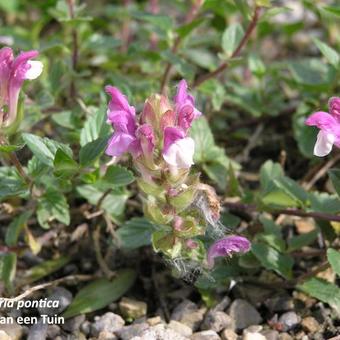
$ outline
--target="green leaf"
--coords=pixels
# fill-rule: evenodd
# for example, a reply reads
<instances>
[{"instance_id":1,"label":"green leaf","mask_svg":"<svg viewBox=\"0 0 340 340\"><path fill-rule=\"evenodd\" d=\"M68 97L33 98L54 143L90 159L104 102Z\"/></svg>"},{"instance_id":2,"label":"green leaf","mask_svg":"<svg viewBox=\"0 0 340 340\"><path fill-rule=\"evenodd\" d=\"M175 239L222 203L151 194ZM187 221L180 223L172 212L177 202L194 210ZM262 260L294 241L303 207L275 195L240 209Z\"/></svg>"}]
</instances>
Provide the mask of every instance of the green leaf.
<instances>
[{"instance_id":1,"label":"green leaf","mask_svg":"<svg viewBox=\"0 0 340 340\"><path fill-rule=\"evenodd\" d=\"M265 75L266 69L265 65L259 57L259 56L253 53L251 54L250 55L248 61L249 67L252 73L256 75L258 77L262 77Z\"/></svg>"},{"instance_id":2,"label":"green leaf","mask_svg":"<svg viewBox=\"0 0 340 340\"><path fill-rule=\"evenodd\" d=\"M105 196L101 204L101 208L111 215L113 218L117 218L119 216L124 212L126 200L128 199L129 195L125 192L118 193L111 193ZM88 200L90 204L96 205L103 195L105 191L102 191L92 185L83 185L77 187L77 191L80 195Z\"/></svg>"},{"instance_id":3,"label":"green leaf","mask_svg":"<svg viewBox=\"0 0 340 340\"><path fill-rule=\"evenodd\" d=\"M77 162L75 161L67 154L61 149L58 149L55 155L54 162L54 171L56 176L59 177L68 177L73 175L77 172L79 168Z\"/></svg>"},{"instance_id":4,"label":"green leaf","mask_svg":"<svg viewBox=\"0 0 340 340\"><path fill-rule=\"evenodd\" d=\"M28 220L32 214L32 212L30 211L26 211L14 219L13 220L8 227L6 231L5 242L8 246L14 246L17 244L18 238L21 232L25 227L27 223Z\"/></svg>"},{"instance_id":5,"label":"green leaf","mask_svg":"<svg viewBox=\"0 0 340 340\"><path fill-rule=\"evenodd\" d=\"M283 254L279 252L275 249L267 245L258 243L253 243L251 249L253 253L258 259L266 269L273 270L284 277L290 279L292 276L292 268L294 263L293 259L289 255Z\"/></svg>"},{"instance_id":6,"label":"green leaf","mask_svg":"<svg viewBox=\"0 0 340 340\"><path fill-rule=\"evenodd\" d=\"M256 235L256 239L263 242L264 243L266 243L273 248L279 251L279 252L283 252L284 251L286 247L285 242L282 238L280 234L280 236L270 233L260 233Z\"/></svg>"},{"instance_id":7,"label":"green leaf","mask_svg":"<svg viewBox=\"0 0 340 340\"><path fill-rule=\"evenodd\" d=\"M24 276L23 280L25 284L29 284L34 282L52 273L57 271L65 266L71 259L70 257L66 256L62 256L56 259L45 261L38 265L32 267L28 270L26 270Z\"/></svg>"},{"instance_id":8,"label":"green leaf","mask_svg":"<svg viewBox=\"0 0 340 340\"><path fill-rule=\"evenodd\" d=\"M222 47L224 51L228 57L231 57L233 53L236 49L242 39L244 35L244 32L242 27L238 22L227 27L222 36Z\"/></svg>"},{"instance_id":9,"label":"green leaf","mask_svg":"<svg viewBox=\"0 0 340 340\"><path fill-rule=\"evenodd\" d=\"M191 22L180 27L176 30L179 36L183 39L187 36L196 28L202 24L205 20L201 18L199 18L192 21Z\"/></svg>"},{"instance_id":10,"label":"green leaf","mask_svg":"<svg viewBox=\"0 0 340 340\"><path fill-rule=\"evenodd\" d=\"M165 15L161 15L145 13L139 11L135 11L131 13L133 17L137 20L145 21L153 25L154 26L159 28L165 31L170 31L173 27L173 21L171 16Z\"/></svg>"},{"instance_id":11,"label":"green leaf","mask_svg":"<svg viewBox=\"0 0 340 340\"><path fill-rule=\"evenodd\" d=\"M323 42L316 38L313 39L313 40L316 45L321 52L328 61L331 64L336 68L338 68L339 67L340 57L336 50L335 50Z\"/></svg>"},{"instance_id":12,"label":"green leaf","mask_svg":"<svg viewBox=\"0 0 340 340\"><path fill-rule=\"evenodd\" d=\"M317 278L313 278L298 286L298 289L318 299L323 302L327 303L335 309L339 314L340 310L340 288L334 284L328 282L324 280Z\"/></svg>"},{"instance_id":13,"label":"green leaf","mask_svg":"<svg viewBox=\"0 0 340 340\"><path fill-rule=\"evenodd\" d=\"M106 124L106 114L104 108L98 108L96 112L89 116L82 129L80 133L80 144L82 147L91 142L96 140L100 137L105 137L110 133L110 128L108 124Z\"/></svg>"},{"instance_id":14,"label":"green leaf","mask_svg":"<svg viewBox=\"0 0 340 340\"><path fill-rule=\"evenodd\" d=\"M151 244L151 235L155 229L154 225L144 218L140 218L136 217L138 218L133 218L123 224L117 231L117 235L121 242L122 247L132 249L134 249Z\"/></svg>"},{"instance_id":15,"label":"green leaf","mask_svg":"<svg viewBox=\"0 0 340 340\"><path fill-rule=\"evenodd\" d=\"M262 166L260 170L260 181L261 187L264 192L268 192L272 187L272 181L276 178L280 178L280 177L284 176L284 174L281 165L277 163L275 163L270 160L267 160Z\"/></svg>"},{"instance_id":16,"label":"green leaf","mask_svg":"<svg viewBox=\"0 0 340 340\"><path fill-rule=\"evenodd\" d=\"M100 137L90 142L85 145L80 149L79 158L80 164L83 166L87 166L89 165L99 158L104 151L107 145L108 139L110 137L106 136L108 137Z\"/></svg>"},{"instance_id":17,"label":"green leaf","mask_svg":"<svg viewBox=\"0 0 340 340\"><path fill-rule=\"evenodd\" d=\"M271 0L256 0L255 2L257 6L267 7L271 7Z\"/></svg>"},{"instance_id":18,"label":"green leaf","mask_svg":"<svg viewBox=\"0 0 340 340\"><path fill-rule=\"evenodd\" d=\"M55 141L45 137L44 138L28 133L24 133L22 136L28 147L37 158L43 163L48 166L53 167L54 158L56 153L59 148L72 159L72 151L69 146Z\"/></svg>"},{"instance_id":19,"label":"green leaf","mask_svg":"<svg viewBox=\"0 0 340 340\"><path fill-rule=\"evenodd\" d=\"M111 165L107 170L102 180L111 184L117 187L121 186L125 186L133 182L134 181L134 177L132 172L121 166L117 165Z\"/></svg>"},{"instance_id":20,"label":"green leaf","mask_svg":"<svg viewBox=\"0 0 340 340\"><path fill-rule=\"evenodd\" d=\"M339 277L340 275L340 252L334 249L330 248L327 251L327 256L329 263L330 263L333 270Z\"/></svg>"},{"instance_id":21,"label":"green leaf","mask_svg":"<svg viewBox=\"0 0 340 340\"><path fill-rule=\"evenodd\" d=\"M293 237L288 240L288 252L291 252L297 250L314 242L318 235L318 231L316 230L314 230L308 233L295 236Z\"/></svg>"},{"instance_id":22,"label":"green leaf","mask_svg":"<svg viewBox=\"0 0 340 340\"><path fill-rule=\"evenodd\" d=\"M333 214L340 212L340 201L337 195L335 194L331 195L325 192L320 193L315 191L309 193L310 205L312 211L328 213Z\"/></svg>"},{"instance_id":23,"label":"green leaf","mask_svg":"<svg viewBox=\"0 0 340 340\"><path fill-rule=\"evenodd\" d=\"M3 152L8 153L17 151L21 149L26 145L24 144L20 144L18 145L0 145L0 152Z\"/></svg>"},{"instance_id":24,"label":"green leaf","mask_svg":"<svg viewBox=\"0 0 340 340\"><path fill-rule=\"evenodd\" d=\"M340 17L340 6L326 6L322 7L322 10L332 14Z\"/></svg>"},{"instance_id":25,"label":"green leaf","mask_svg":"<svg viewBox=\"0 0 340 340\"><path fill-rule=\"evenodd\" d=\"M110 281L103 278L90 283L80 290L68 308L62 315L63 317L68 318L81 314L92 312L105 307L125 294L131 287L134 283L136 278L136 273L132 270L126 269L118 271L115 277Z\"/></svg>"},{"instance_id":26,"label":"green leaf","mask_svg":"<svg viewBox=\"0 0 340 340\"><path fill-rule=\"evenodd\" d=\"M15 172L14 168L8 167L0 167L0 200L7 199L5 198L23 195L28 193L28 187L27 185L19 175Z\"/></svg>"},{"instance_id":27,"label":"green leaf","mask_svg":"<svg viewBox=\"0 0 340 340\"><path fill-rule=\"evenodd\" d=\"M13 282L15 278L16 273L17 255L14 253L9 253L1 256L3 262L2 264L2 268L1 279L4 283L5 284L5 288L10 292L14 291L13 290Z\"/></svg>"},{"instance_id":28,"label":"green leaf","mask_svg":"<svg viewBox=\"0 0 340 340\"><path fill-rule=\"evenodd\" d=\"M48 223L56 219L62 223L66 225L70 225L70 216L69 207L65 196L61 193L53 189L49 188L38 200L37 214L37 218L39 223L42 227L47 229L50 227Z\"/></svg>"},{"instance_id":29,"label":"green leaf","mask_svg":"<svg viewBox=\"0 0 340 340\"><path fill-rule=\"evenodd\" d=\"M328 171L329 176L336 192L339 198L340 198L340 169L332 169Z\"/></svg>"}]
</instances>

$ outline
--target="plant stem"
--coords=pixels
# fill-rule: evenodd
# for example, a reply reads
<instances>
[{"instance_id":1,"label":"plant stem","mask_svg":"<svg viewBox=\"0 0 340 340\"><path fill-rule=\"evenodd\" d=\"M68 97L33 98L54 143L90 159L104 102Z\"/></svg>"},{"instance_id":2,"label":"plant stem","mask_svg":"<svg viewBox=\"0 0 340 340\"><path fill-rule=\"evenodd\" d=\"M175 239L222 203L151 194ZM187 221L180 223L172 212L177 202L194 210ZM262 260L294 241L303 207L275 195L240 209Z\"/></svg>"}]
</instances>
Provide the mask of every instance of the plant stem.
<instances>
[{"instance_id":1,"label":"plant stem","mask_svg":"<svg viewBox=\"0 0 340 340\"><path fill-rule=\"evenodd\" d=\"M19 174L28 185L31 185L32 181L31 180L26 173L21 164L14 151L13 152L9 152L8 155L10 162L14 165L17 170L17 171ZM8 143L6 139L3 135L0 134L0 145L7 145Z\"/></svg>"},{"instance_id":2,"label":"plant stem","mask_svg":"<svg viewBox=\"0 0 340 340\"><path fill-rule=\"evenodd\" d=\"M230 59L232 59L238 56L250 38L250 37L258 22L260 15L260 7L256 5L253 16L242 39L237 47L231 56ZM217 69L208 73L204 74L197 79L196 79L192 85L192 89L193 88L197 87L207 80L215 77L221 73L226 69L228 68L229 64L227 61L223 63L217 68Z\"/></svg>"},{"instance_id":3,"label":"plant stem","mask_svg":"<svg viewBox=\"0 0 340 340\"><path fill-rule=\"evenodd\" d=\"M277 214L281 214L295 216L306 217L310 217L323 220L340 222L340 216L326 213L318 212L307 212L299 209L293 208L289 208L285 209L270 209L270 212ZM224 202L223 205L228 208L232 210L247 211L253 211L257 210L257 206L254 204L232 203L233 202Z\"/></svg>"},{"instance_id":4,"label":"plant stem","mask_svg":"<svg viewBox=\"0 0 340 340\"><path fill-rule=\"evenodd\" d=\"M199 10L203 3L203 1L201 0L195 0L192 5L184 21L185 25L190 23L197 17ZM169 61L166 65L164 74L163 75L161 83L160 92L165 95L165 90L170 78L171 68L172 70L172 65ZM183 39L179 36L178 35L171 50L172 53L176 53L179 47L182 40Z\"/></svg>"},{"instance_id":5,"label":"plant stem","mask_svg":"<svg viewBox=\"0 0 340 340\"><path fill-rule=\"evenodd\" d=\"M74 73L77 69L78 59L78 39L77 32L75 28L72 28L72 61L72 69ZM73 19L75 18L74 8L75 4L75 0L67 0L67 2L69 13L70 18ZM70 87L70 94L71 98L75 98L76 94L76 89L74 80L74 76L72 75Z\"/></svg>"}]
</instances>

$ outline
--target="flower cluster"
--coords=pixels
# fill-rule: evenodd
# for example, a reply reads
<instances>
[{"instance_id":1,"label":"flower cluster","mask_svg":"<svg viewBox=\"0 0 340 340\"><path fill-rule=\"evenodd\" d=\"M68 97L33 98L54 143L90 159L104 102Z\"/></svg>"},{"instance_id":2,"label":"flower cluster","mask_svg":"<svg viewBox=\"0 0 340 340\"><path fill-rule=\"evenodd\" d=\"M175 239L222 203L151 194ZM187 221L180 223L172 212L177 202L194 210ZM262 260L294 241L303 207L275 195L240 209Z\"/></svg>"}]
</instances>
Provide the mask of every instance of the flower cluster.
<instances>
[{"instance_id":1,"label":"flower cluster","mask_svg":"<svg viewBox=\"0 0 340 340\"><path fill-rule=\"evenodd\" d=\"M328 155L332 151L333 144L340 148L340 97L332 97L329 101L329 113L321 111L313 113L306 121L306 125L318 127L320 130L317 137L317 140L314 147L314 155L321 157Z\"/></svg>"},{"instance_id":2,"label":"flower cluster","mask_svg":"<svg viewBox=\"0 0 340 340\"><path fill-rule=\"evenodd\" d=\"M36 57L39 53L36 51L21 52L15 59L14 57L12 49L8 47L5 47L0 50L0 127L7 127L13 123L17 117L19 93L25 79L36 79L41 73L44 65L39 61L30 60Z\"/></svg>"},{"instance_id":3,"label":"flower cluster","mask_svg":"<svg viewBox=\"0 0 340 340\"><path fill-rule=\"evenodd\" d=\"M200 183L199 175L190 169L193 164L195 144L189 134L193 121L203 114L196 108L193 96L189 94L186 81L182 80L179 84L172 105L166 96L157 94L153 95L146 100L142 112L136 116L136 109L130 105L126 97L116 88L112 86L107 86L106 91L111 97L107 112L107 122L112 125L114 132L108 143L106 154L113 157L119 157L128 152L132 157L134 165L140 175L137 180L140 190L144 193L143 206L145 216L154 223L157 229L152 236L152 241L155 251L159 251L173 259L186 259L191 262L204 263L208 266L213 266L213 258L220 256L229 256L236 252L244 252L249 250L249 241L242 237L236 236L218 241L223 243L214 244L208 252L208 256L202 240L209 225L216 225L219 218L220 204L215 192L210 186Z\"/></svg>"}]
</instances>

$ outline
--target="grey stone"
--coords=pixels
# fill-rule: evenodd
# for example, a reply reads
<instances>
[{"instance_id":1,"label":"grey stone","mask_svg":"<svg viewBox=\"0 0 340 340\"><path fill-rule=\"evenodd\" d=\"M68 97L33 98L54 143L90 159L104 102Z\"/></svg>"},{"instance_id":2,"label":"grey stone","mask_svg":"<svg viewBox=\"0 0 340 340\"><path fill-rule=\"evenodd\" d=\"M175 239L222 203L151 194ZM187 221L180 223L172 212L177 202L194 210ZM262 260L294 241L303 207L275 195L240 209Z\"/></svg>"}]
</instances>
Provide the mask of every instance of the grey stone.
<instances>
[{"instance_id":1,"label":"grey stone","mask_svg":"<svg viewBox=\"0 0 340 340\"><path fill-rule=\"evenodd\" d=\"M71 303L73 297L71 292L62 287L56 287L51 294L51 295L48 296L47 301L58 301L58 307L38 307L38 310L41 315L50 315L54 316L55 314L59 314L65 310Z\"/></svg>"},{"instance_id":2,"label":"grey stone","mask_svg":"<svg viewBox=\"0 0 340 340\"><path fill-rule=\"evenodd\" d=\"M118 338L113 333L105 331L101 331L103 332L100 332L98 337L97 340L117 340Z\"/></svg>"},{"instance_id":3,"label":"grey stone","mask_svg":"<svg viewBox=\"0 0 340 340\"><path fill-rule=\"evenodd\" d=\"M223 329L227 328L234 329L235 325L235 321L227 314L221 311L210 310L205 316L204 320L201 326L202 331L203 330L212 330L216 332L220 332Z\"/></svg>"},{"instance_id":4,"label":"grey stone","mask_svg":"<svg viewBox=\"0 0 340 340\"><path fill-rule=\"evenodd\" d=\"M279 332L275 330L265 330L260 333L265 336L266 340L278 340L279 338Z\"/></svg>"},{"instance_id":5,"label":"grey stone","mask_svg":"<svg viewBox=\"0 0 340 340\"><path fill-rule=\"evenodd\" d=\"M189 338L182 335L178 333L174 330L169 328L166 328L164 324L159 324L157 325L149 328L145 330L140 334L140 338L137 340L188 340Z\"/></svg>"},{"instance_id":6,"label":"grey stone","mask_svg":"<svg viewBox=\"0 0 340 340\"><path fill-rule=\"evenodd\" d=\"M280 333L279 336L279 340L293 340L293 338L287 333Z\"/></svg>"},{"instance_id":7,"label":"grey stone","mask_svg":"<svg viewBox=\"0 0 340 340\"><path fill-rule=\"evenodd\" d=\"M221 339L218 334L214 331L210 330L207 330L199 332L193 334L190 339L193 340L221 340Z\"/></svg>"},{"instance_id":8,"label":"grey stone","mask_svg":"<svg viewBox=\"0 0 340 340\"><path fill-rule=\"evenodd\" d=\"M292 329L297 325L300 323L301 319L295 312L291 311L289 312L287 312L281 315L278 321L283 327L283 331L287 331Z\"/></svg>"},{"instance_id":9,"label":"grey stone","mask_svg":"<svg viewBox=\"0 0 340 340\"><path fill-rule=\"evenodd\" d=\"M0 330L4 331L4 332L14 340L18 340L22 337L24 330L22 326L18 324L14 321L13 324L6 324L0 325Z\"/></svg>"},{"instance_id":10,"label":"grey stone","mask_svg":"<svg viewBox=\"0 0 340 340\"><path fill-rule=\"evenodd\" d=\"M205 311L206 313L206 308L198 308L198 306L192 302L188 300L185 300L177 306L174 310L171 316L171 319L174 320L178 321L186 325L192 329L194 331L198 329L204 317Z\"/></svg>"},{"instance_id":11,"label":"grey stone","mask_svg":"<svg viewBox=\"0 0 340 340\"><path fill-rule=\"evenodd\" d=\"M141 323L137 324L134 324L122 327L122 328L114 332L123 340L129 340L134 337L139 336L141 335L143 331L147 330L149 327L150 326L146 323Z\"/></svg>"},{"instance_id":12,"label":"grey stone","mask_svg":"<svg viewBox=\"0 0 340 340\"><path fill-rule=\"evenodd\" d=\"M242 340L266 340L265 336L260 333L256 332L247 332L243 335Z\"/></svg>"},{"instance_id":13,"label":"grey stone","mask_svg":"<svg viewBox=\"0 0 340 340\"><path fill-rule=\"evenodd\" d=\"M250 304L246 301L241 299L238 299L234 300L230 307L229 311L229 315L235 320L235 328L239 330L241 330L252 325L256 325L261 323L262 319L260 315L256 309Z\"/></svg>"},{"instance_id":14,"label":"grey stone","mask_svg":"<svg viewBox=\"0 0 340 340\"><path fill-rule=\"evenodd\" d=\"M264 302L265 306L272 312L288 311L294 309L294 302L292 298L287 294L282 294L268 299Z\"/></svg>"},{"instance_id":15,"label":"grey stone","mask_svg":"<svg viewBox=\"0 0 340 340\"><path fill-rule=\"evenodd\" d=\"M191 336L193 332L191 328L184 324L180 322L175 320L171 320L169 324L168 323L168 328L171 329L177 333L182 335L185 337L189 337Z\"/></svg>"},{"instance_id":16,"label":"grey stone","mask_svg":"<svg viewBox=\"0 0 340 340\"><path fill-rule=\"evenodd\" d=\"M60 334L61 330L59 326L54 324L52 325L48 325L47 331L47 335L46 333L48 339L52 339L53 340Z\"/></svg>"},{"instance_id":17,"label":"grey stone","mask_svg":"<svg viewBox=\"0 0 340 340\"><path fill-rule=\"evenodd\" d=\"M11 340L11 338L5 331L1 330L0 331L0 340Z\"/></svg>"},{"instance_id":18,"label":"grey stone","mask_svg":"<svg viewBox=\"0 0 340 340\"><path fill-rule=\"evenodd\" d=\"M225 296L213 309L213 310L218 311L222 311L226 310L226 309L230 304L231 301L229 297L227 296Z\"/></svg>"},{"instance_id":19,"label":"grey stone","mask_svg":"<svg viewBox=\"0 0 340 340\"><path fill-rule=\"evenodd\" d=\"M83 332L85 335L89 335L91 330L91 325L90 321L86 320L80 325L80 329L82 333Z\"/></svg>"},{"instance_id":20,"label":"grey stone","mask_svg":"<svg viewBox=\"0 0 340 340\"><path fill-rule=\"evenodd\" d=\"M47 336L48 324L44 323L43 322L41 318L38 323L33 325L30 327L28 335L27 340L45 340Z\"/></svg>"},{"instance_id":21,"label":"grey stone","mask_svg":"<svg viewBox=\"0 0 340 340\"><path fill-rule=\"evenodd\" d=\"M222 340L237 340L238 338L238 336L233 330L229 329L225 329L221 332L221 336Z\"/></svg>"},{"instance_id":22,"label":"grey stone","mask_svg":"<svg viewBox=\"0 0 340 340\"><path fill-rule=\"evenodd\" d=\"M161 323L165 323L164 322L160 316L154 316L156 317L149 318L145 321L151 326L154 326Z\"/></svg>"},{"instance_id":23,"label":"grey stone","mask_svg":"<svg viewBox=\"0 0 340 340\"><path fill-rule=\"evenodd\" d=\"M65 330L72 333L73 332L77 331L80 329L80 325L85 321L85 315L79 315L72 318L66 320L65 322L61 327Z\"/></svg>"},{"instance_id":24,"label":"grey stone","mask_svg":"<svg viewBox=\"0 0 340 340\"><path fill-rule=\"evenodd\" d=\"M96 336L98 336L100 332L106 331L111 333L115 332L119 330L124 326L125 322L122 318L122 317L118 315L111 312L108 312L104 314L105 315L95 317L95 321L94 322L91 326L91 335Z\"/></svg>"},{"instance_id":25,"label":"grey stone","mask_svg":"<svg viewBox=\"0 0 340 340\"><path fill-rule=\"evenodd\" d=\"M147 305L145 302L123 297L119 303L119 308L123 316L127 318L133 319L137 319L142 317L146 315L147 311Z\"/></svg>"}]
</instances>

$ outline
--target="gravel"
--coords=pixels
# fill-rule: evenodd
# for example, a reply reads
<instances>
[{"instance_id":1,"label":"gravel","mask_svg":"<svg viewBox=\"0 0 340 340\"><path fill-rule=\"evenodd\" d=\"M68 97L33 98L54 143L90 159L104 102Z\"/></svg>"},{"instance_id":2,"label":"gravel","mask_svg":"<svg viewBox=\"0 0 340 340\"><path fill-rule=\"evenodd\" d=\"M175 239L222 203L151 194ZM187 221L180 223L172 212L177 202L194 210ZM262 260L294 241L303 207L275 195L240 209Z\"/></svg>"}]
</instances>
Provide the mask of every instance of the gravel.
<instances>
[{"instance_id":1,"label":"gravel","mask_svg":"<svg viewBox=\"0 0 340 340\"><path fill-rule=\"evenodd\" d=\"M278 321L282 326L284 331L288 331L292 329L300 323L301 319L294 311L289 311L291 312L287 312L281 315Z\"/></svg>"},{"instance_id":2,"label":"gravel","mask_svg":"<svg viewBox=\"0 0 340 340\"><path fill-rule=\"evenodd\" d=\"M95 321L91 326L91 335L96 336L100 333L104 331L113 333L119 330L123 327L125 323L124 319L120 316L111 312L106 313L100 317L95 317Z\"/></svg>"},{"instance_id":3,"label":"gravel","mask_svg":"<svg viewBox=\"0 0 340 340\"><path fill-rule=\"evenodd\" d=\"M243 330L243 329L248 327L248 326L260 324L262 321L262 319L260 315L256 309L249 303L245 300L239 299L235 299L237 300L234 300L230 307L229 311L229 315L235 320L235 328L238 330Z\"/></svg>"},{"instance_id":4,"label":"gravel","mask_svg":"<svg viewBox=\"0 0 340 340\"><path fill-rule=\"evenodd\" d=\"M38 310L41 315L48 315L53 316L62 312L71 304L73 297L71 292L66 289L62 287L58 287L53 290L53 292L47 297L47 301L58 301L58 307L39 307Z\"/></svg>"}]
</instances>

